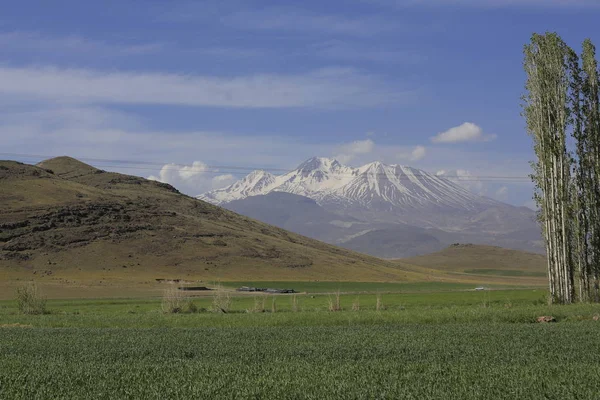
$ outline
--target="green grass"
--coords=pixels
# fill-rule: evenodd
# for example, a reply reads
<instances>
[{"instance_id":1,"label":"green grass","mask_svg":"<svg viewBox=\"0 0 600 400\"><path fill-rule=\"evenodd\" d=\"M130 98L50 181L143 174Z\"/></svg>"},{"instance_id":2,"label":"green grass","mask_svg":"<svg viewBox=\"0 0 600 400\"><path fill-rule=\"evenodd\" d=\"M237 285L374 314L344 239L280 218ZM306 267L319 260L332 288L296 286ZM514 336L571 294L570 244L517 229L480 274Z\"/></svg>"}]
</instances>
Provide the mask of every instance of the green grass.
<instances>
[{"instance_id":1,"label":"green grass","mask_svg":"<svg viewBox=\"0 0 600 400\"><path fill-rule=\"evenodd\" d=\"M273 327L160 329L4 329L0 338L0 398L12 399L53 398L137 398L152 399L175 398L232 398L325 399L329 398L494 399L597 399L600 370L600 329L593 323L548 325L449 325L442 328L421 324L401 325L316 327Z\"/></svg>"},{"instance_id":2,"label":"green grass","mask_svg":"<svg viewBox=\"0 0 600 400\"><path fill-rule=\"evenodd\" d=\"M84 328L163 328L202 327L324 326L409 324L508 323L532 323L539 315L553 315L561 322L591 320L593 316L600 313L600 306L587 304L565 307L545 305L545 292L537 290L506 290L508 291L450 292L423 294L383 294L382 299L386 309L379 312L375 311L376 294L350 294L341 296L342 312L327 312L329 295L297 295L300 312L292 312L292 297L288 295L266 296L265 309L270 312L272 297L277 301L277 313L247 313L254 306L255 296L234 297L230 313L225 315L207 312L212 300L209 296L192 300L201 312L191 314L163 314L160 299L49 300L48 307L50 314L37 316L23 315L18 313L16 301L0 301L0 325L19 324L30 325L36 328L48 327L63 328L73 327ZM358 298L360 302L360 311L352 311L352 304Z\"/></svg>"},{"instance_id":3,"label":"green grass","mask_svg":"<svg viewBox=\"0 0 600 400\"><path fill-rule=\"evenodd\" d=\"M592 320L600 311L600 305L547 306L544 290L497 290L493 291L454 291L431 293L383 293L384 311L375 311L376 293L341 294L342 312L326 312L328 295L310 294L297 296L301 312L292 312L290 295L267 296L266 309L270 311L271 299L276 297L277 313L246 313L254 304L254 295L233 297L232 313L165 314L160 311L160 299L49 300L47 315L24 315L18 313L16 301L0 301L0 399L61 398L295 398L326 399L331 398L479 399L484 398L595 399L600 388L600 322ZM551 314L558 322L554 324L537 324L536 317ZM208 308L212 299L208 296L193 299L199 308ZM361 311L352 311L351 306L359 296Z\"/></svg>"},{"instance_id":4,"label":"green grass","mask_svg":"<svg viewBox=\"0 0 600 400\"><path fill-rule=\"evenodd\" d=\"M242 326L257 324L311 325L345 323L350 319L356 323L399 322L471 322L495 317L502 321L516 321L525 322L546 311L544 290L495 290L491 291L465 291L426 293L385 293L381 295L383 302L387 309L385 313L375 313L376 293L341 294L341 305L344 312L334 314L327 312L329 295L297 295L300 313L292 313L292 295L266 295L265 307L270 310L272 298L276 298L278 312L272 316L269 312L265 315L246 314L246 310L253 308L256 297L261 298L265 295L248 295L232 297L231 315L216 315L206 312L190 315L166 315L161 313L161 299L94 299L72 300L48 300L47 305L50 314L42 316L19 315L16 301L0 301L0 324L17 323L31 324L37 327L123 327L194 326L210 324L221 326ZM192 298L199 310L210 308L212 300L210 296ZM352 304L359 299L361 312L351 312ZM385 315L380 318L376 314Z\"/></svg>"}]
</instances>

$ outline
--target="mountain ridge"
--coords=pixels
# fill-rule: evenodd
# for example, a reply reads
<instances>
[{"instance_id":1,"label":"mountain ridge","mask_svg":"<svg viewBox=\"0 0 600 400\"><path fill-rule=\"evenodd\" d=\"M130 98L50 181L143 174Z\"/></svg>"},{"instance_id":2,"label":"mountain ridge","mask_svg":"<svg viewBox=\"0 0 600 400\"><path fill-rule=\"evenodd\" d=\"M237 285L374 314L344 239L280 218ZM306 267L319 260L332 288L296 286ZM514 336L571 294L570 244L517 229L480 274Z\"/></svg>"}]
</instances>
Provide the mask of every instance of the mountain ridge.
<instances>
[{"instance_id":1,"label":"mountain ridge","mask_svg":"<svg viewBox=\"0 0 600 400\"><path fill-rule=\"evenodd\" d=\"M543 252L540 231L533 211L527 208L514 206L473 193L447 178L403 165L389 165L379 162L372 162L356 168L344 166L335 159L314 157L303 162L294 170L278 176L264 171L255 171L229 187L209 192L198 197L257 219L330 243L380 257L394 257L413 256L429 251L436 251L449 244L466 240L480 244L498 245L520 250ZM305 206L294 215L294 208L303 201L287 196L275 199L271 194L286 193L315 201L310 213ZM422 244L410 237L411 231L422 240ZM290 209L282 213L285 206ZM415 253L415 249L420 249L421 253ZM390 241L389 235L396 238ZM339 216L336 221L333 215Z\"/></svg>"},{"instance_id":2,"label":"mountain ridge","mask_svg":"<svg viewBox=\"0 0 600 400\"><path fill-rule=\"evenodd\" d=\"M366 206L375 202L388 203L393 206L415 206L429 203L451 208L471 208L473 203L497 204L495 200L476 195L448 179L404 165L393 164L389 165L376 161L357 168L344 166L338 160L321 157L313 157L303 162L294 170L282 175L277 176L261 170L254 171L241 180L225 188L214 190L198 196L198 198L218 205L251 196L267 194L273 191L281 191L312 198L322 205L329 203ZM256 176L260 177L258 182Z\"/></svg>"},{"instance_id":3,"label":"mountain ridge","mask_svg":"<svg viewBox=\"0 0 600 400\"><path fill-rule=\"evenodd\" d=\"M473 193L449 179L404 165L387 165L380 162L373 162L357 168L345 166L334 159L314 157L300 164L297 169L278 176L264 171L260 172L255 171L232 185L197 196L197 198L220 206L232 201L279 191L311 198L326 209L364 220L384 222L393 222L452 231L463 230L474 224L483 224L514 215L529 222L535 219L534 212ZM524 229L515 219L516 228L502 228L497 233L505 233Z\"/></svg>"}]
</instances>

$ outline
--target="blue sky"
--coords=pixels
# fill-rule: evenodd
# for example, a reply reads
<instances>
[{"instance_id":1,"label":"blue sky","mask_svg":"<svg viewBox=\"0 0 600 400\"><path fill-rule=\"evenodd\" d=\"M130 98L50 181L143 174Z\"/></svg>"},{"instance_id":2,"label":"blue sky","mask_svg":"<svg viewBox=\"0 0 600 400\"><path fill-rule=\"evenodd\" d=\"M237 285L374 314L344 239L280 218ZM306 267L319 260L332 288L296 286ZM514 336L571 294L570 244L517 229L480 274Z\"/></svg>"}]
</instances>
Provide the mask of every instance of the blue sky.
<instances>
[{"instance_id":1,"label":"blue sky","mask_svg":"<svg viewBox=\"0 0 600 400\"><path fill-rule=\"evenodd\" d=\"M136 169L122 164L94 162L109 169L163 178L191 195L229 183L245 170L212 170L205 165L276 168L292 168L311 155L336 157L353 166L372 161L406 164L432 172L460 170L464 176L527 176L533 155L519 107L525 77L522 68L522 48L533 32L556 31L577 51L586 36L600 44L600 2L580 0L368 0L280 2L282 1L218 1L195 2L107 1L10 2L3 6L0 20L0 152L155 162ZM463 182L473 190L520 206L531 199L530 184L470 179ZM163 162L190 165L196 161L195 167L160 171ZM24 161L38 161L33 157L20 157Z\"/></svg>"}]
</instances>

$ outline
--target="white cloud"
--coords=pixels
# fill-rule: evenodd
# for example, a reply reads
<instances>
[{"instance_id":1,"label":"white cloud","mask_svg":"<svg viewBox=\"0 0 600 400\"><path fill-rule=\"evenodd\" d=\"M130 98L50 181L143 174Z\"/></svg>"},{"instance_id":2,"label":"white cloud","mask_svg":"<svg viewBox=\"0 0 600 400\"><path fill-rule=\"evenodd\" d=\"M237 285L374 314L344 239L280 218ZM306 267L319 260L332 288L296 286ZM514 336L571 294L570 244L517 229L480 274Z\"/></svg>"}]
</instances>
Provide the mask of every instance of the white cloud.
<instances>
[{"instance_id":1,"label":"white cloud","mask_svg":"<svg viewBox=\"0 0 600 400\"><path fill-rule=\"evenodd\" d=\"M482 181L471 173L470 171L462 169L458 169L454 170L441 170L435 173L438 176L443 177L453 182L458 184L463 187L472 192L479 195L485 195L487 191Z\"/></svg>"},{"instance_id":2,"label":"white cloud","mask_svg":"<svg viewBox=\"0 0 600 400\"><path fill-rule=\"evenodd\" d=\"M237 180L238 179L231 174L226 174L224 175L216 176L213 180L214 182L219 184L223 183L227 184L232 182L233 181Z\"/></svg>"},{"instance_id":3,"label":"white cloud","mask_svg":"<svg viewBox=\"0 0 600 400\"><path fill-rule=\"evenodd\" d=\"M401 160L406 160L411 162L415 162L420 160L424 158L426 154L426 148L420 145L415 147L411 150L404 150L400 151L397 155L397 158Z\"/></svg>"},{"instance_id":4,"label":"white cloud","mask_svg":"<svg viewBox=\"0 0 600 400\"><path fill-rule=\"evenodd\" d=\"M196 187L206 181L205 174L208 169L207 165L199 161L195 161L191 166L183 166L172 163L163 166L160 171L158 176L151 175L147 178L165 183L169 183L177 188L182 188L184 185L189 186Z\"/></svg>"},{"instance_id":5,"label":"white cloud","mask_svg":"<svg viewBox=\"0 0 600 400\"><path fill-rule=\"evenodd\" d=\"M82 69L64 69L52 67L38 68L22 68L0 67L0 94L23 98L81 104L150 104L255 108L306 107L336 108L351 107L367 107L397 102L411 98L413 93L396 90L376 77L362 74L352 68L326 68L299 75L280 75L270 74L243 76L228 78L209 76L140 72L111 72Z\"/></svg>"},{"instance_id":6,"label":"white cloud","mask_svg":"<svg viewBox=\"0 0 600 400\"><path fill-rule=\"evenodd\" d=\"M228 186L239 180L241 176L235 177L234 175L230 174L223 174L225 175L220 175L213 178L211 184L211 190L223 188ZM201 191L200 194L207 192L205 191Z\"/></svg>"},{"instance_id":7,"label":"white cloud","mask_svg":"<svg viewBox=\"0 0 600 400\"><path fill-rule=\"evenodd\" d=\"M444 132L442 132L431 138L431 143L452 143L465 142L488 141L494 140L497 136L494 134L484 134L482 128L471 122L466 122L459 126L451 128Z\"/></svg>"},{"instance_id":8,"label":"white cloud","mask_svg":"<svg viewBox=\"0 0 600 400\"><path fill-rule=\"evenodd\" d=\"M161 169L158 176L152 175L148 176L148 179L170 184L182 192L191 195L197 195L214 189L218 189L227 186L236 180L231 174L220 175L215 177L213 173L219 173L218 169L212 168L199 161L195 161L190 165L180 165L172 163L164 165Z\"/></svg>"},{"instance_id":9,"label":"white cloud","mask_svg":"<svg viewBox=\"0 0 600 400\"><path fill-rule=\"evenodd\" d=\"M411 161L416 161L420 160L425 157L426 152L426 148L423 146L416 146L414 150L411 153Z\"/></svg>"},{"instance_id":10,"label":"white cloud","mask_svg":"<svg viewBox=\"0 0 600 400\"><path fill-rule=\"evenodd\" d=\"M337 149L338 153L335 158L342 163L347 163L353 160L357 156L371 153L375 147L375 143L370 138L365 140L359 140L339 146Z\"/></svg>"}]
</instances>

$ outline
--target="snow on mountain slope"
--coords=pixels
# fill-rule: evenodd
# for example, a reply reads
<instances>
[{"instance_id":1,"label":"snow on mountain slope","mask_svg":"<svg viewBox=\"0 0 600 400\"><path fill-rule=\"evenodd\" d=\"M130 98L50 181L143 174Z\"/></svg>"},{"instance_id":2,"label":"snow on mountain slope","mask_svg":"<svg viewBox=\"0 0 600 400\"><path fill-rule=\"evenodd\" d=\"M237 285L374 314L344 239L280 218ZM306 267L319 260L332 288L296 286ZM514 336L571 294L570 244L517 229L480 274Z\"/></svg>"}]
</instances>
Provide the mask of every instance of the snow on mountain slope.
<instances>
[{"instance_id":1,"label":"snow on mountain slope","mask_svg":"<svg viewBox=\"0 0 600 400\"><path fill-rule=\"evenodd\" d=\"M196 197L202 200L215 204L221 204L240 199L252 196L269 193L272 188L276 186L277 177L265 171L258 170L251 173L242 179L223 189L212 191Z\"/></svg>"},{"instance_id":2,"label":"snow on mountain slope","mask_svg":"<svg viewBox=\"0 0 600 400\"><path fill-rule=\"evenodd\" d=\"M308 197L317 201L319 205L342 207L362 207L368 209L374 209L402 207L406 209L416 208L420 209L433 207L441 209L470 210L481 210L499 203L491 199L479 196L445 178L428 173L424 171L401 165L388 165L378 162L371 163L358 168L354 168L342 165L336 160L315 157L304 162L295 170L278 177L263 171L255 171L243 179L226 188L217 190L198 196L198 198L216 204L222 204L251 196L262 195L277 191L290 193Z\"/></svg>"},{"instance_id":3,"label":"snow on mountain slope","mask_svg":"<svg viewBox=\"0 0 600 400\"><path fill-rule=\"evenodd\" d=\"M255 171L243 179L226 188L206 193L199 198L274 224L311 237L380 256L395 254L435 245L443 245L465 240L476 243L499 245L537 251L541 239L534 212L521 207L517 207L475 194L451 179L459 176L445 173L432 174L407 166L386 164L375 162L356 168L345 166L335 160L324 158L310 158L293 171L277 177L263 171ZM299 200L292 195L302 196L314 200L316 204ZM415 240L407 240L411 233L415 235ZM416 246L422 241L425 247Z\"/></svg>"}]
</instances>

